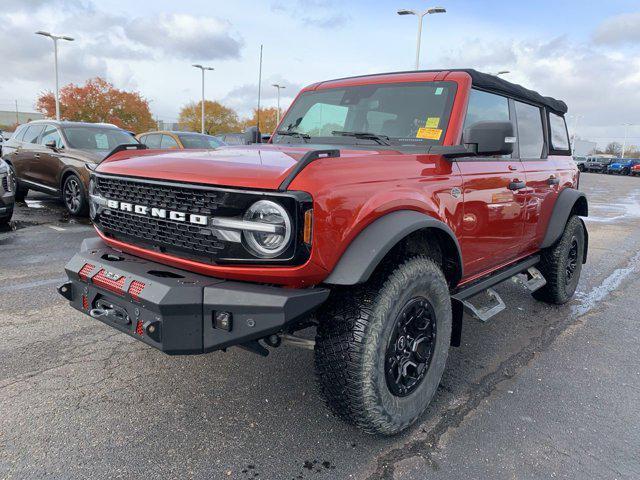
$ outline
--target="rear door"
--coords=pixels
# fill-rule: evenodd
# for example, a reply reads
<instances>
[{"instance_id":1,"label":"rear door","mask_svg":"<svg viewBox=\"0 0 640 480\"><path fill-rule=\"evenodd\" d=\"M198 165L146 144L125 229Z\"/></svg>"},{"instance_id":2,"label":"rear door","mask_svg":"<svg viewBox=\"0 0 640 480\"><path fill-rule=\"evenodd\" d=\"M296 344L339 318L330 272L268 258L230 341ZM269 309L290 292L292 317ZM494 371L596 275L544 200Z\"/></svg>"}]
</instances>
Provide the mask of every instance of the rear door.
<instances>
[{"instance_id":1,"label":"rear door","mask_svg":"<svg viewBox=\"0 0 640 480\"><path fill-rule=\"evenodd\" d=\"M516 260L521 250L524 225L524 212L526 201L526 180L524 170L518 158L514 156L466 157L457 160L463 179L463 235L460 243L464 262L465 276L475 276ZM509 106L509 101L506 97L473 89L470 94L465 123L465 129L478 121L512 121Z\"/></svg>"},{"instance_id":2,"label":"rear door","mask_svg":"<svg viewBox=\"0 0 640 480\"><path fill-rule=\"evenodd\" d=\"M42 149L38 142L40 135L44 129L44 124L32 124L27 127L22 139L22 143L17 153L14 157L13 162L18 178L38 183L37 161L42 153Z\"/></svg>"},{"instance_id":3,"label":"rear door","mask_svg":"<svg viewBox=\"0 0 640 480\"><path fill-rule=\"evenodd\" d=\"M525 170L527 181L527 197L522 254L536 252L542 242L559 192L561 180L566 177L565 172L567 168L562 164L571 165L566 161L570 156L564 159L553 156L549 156L550 146L546 136L548 118L543 108L514 100L512 104L515 111L518 141L517 146L520 159ZM556 141L558 148L561 141L560 133L564 133L564 138L562 146L565 150L569 151L568 140L564 119L555 115L552 120L556 131ZM560 120L563 132L558 132L559 125L557 120Z\"/></svg>"}]
</instances>

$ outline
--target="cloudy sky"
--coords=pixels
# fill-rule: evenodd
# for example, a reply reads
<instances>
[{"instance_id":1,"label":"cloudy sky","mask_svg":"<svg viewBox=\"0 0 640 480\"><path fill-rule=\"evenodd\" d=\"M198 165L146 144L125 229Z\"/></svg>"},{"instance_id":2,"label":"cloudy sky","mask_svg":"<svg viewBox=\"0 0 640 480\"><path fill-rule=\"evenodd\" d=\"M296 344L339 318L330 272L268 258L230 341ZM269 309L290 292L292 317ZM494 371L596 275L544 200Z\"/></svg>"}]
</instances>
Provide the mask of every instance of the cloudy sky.
<instances>
[{"instance_id":1,"label":"cloudy sky","mask_svg":"<svg viewBox=\"0 0 640 480\"><path fill-rule=\"evenodd\" d=\"M81 82L99 74L121 88L138 90L149 100L155 117L174 122L182 105L200 97L200 73L190 65L199 62L216 68L207 74L206 95L247 114L256 103L259 48L264 43L263 96L266 105L275 105L275 83L284 84L283 105L287 105L300 87L320 80L366 73L413 69L415 50L416 18L395 15L397 8L421 9L433 5L422 0L232 0L156 0L150 3L127 0L0 0L0 110L12 109L17 99L21 110L32 110L38 93L53 87L52 46L48 39L33 34L37 29L74 36L76 42L60 44L60 83ZM438 0L449 12L425 18L421 61L424 68L471 67L486 71L511 70L508 79L566 101L569 106L569 122L580 137L596 140L602 145L611 140L623 141L622 123L639 124L628 128L630 143L640 144L640 6L638 0L513 2L505 0Z\"/></svg>"}]
</instances>

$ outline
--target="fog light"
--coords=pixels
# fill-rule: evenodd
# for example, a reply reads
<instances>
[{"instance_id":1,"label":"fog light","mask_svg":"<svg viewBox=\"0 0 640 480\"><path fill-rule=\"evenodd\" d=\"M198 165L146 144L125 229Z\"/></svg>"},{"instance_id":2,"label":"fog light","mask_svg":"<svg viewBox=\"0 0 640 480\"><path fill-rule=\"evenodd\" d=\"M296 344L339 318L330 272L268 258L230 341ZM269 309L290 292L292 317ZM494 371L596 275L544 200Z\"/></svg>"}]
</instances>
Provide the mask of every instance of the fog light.
<instances>
[{"instance_id":1,"label":"fog light","mask_svg":"<svg viewBox=\"0 0 640 480\"><path fill-rule=\"evenodd\" d=\"M224 311L220 311L218 312L214 312L213 326L217 329L221 329L227 331L231 331L232 327L232 313Z\"/></svg>"}]
</instances>

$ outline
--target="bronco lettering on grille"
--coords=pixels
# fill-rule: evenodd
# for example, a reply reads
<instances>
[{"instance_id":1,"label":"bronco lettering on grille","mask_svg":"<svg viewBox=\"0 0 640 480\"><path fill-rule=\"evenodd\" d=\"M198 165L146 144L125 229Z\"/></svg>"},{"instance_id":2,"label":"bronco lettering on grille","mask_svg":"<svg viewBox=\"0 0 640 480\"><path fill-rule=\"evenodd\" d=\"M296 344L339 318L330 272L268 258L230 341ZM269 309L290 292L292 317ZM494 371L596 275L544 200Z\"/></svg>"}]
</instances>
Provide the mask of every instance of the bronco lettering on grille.
<instances>
[{"instance_id":1,"label":"bronco lettering on grille","mask_svg":"<svg viewBox=\"0 0 640 480\"><path fill-rule=\"evenodd\" d=\"M180 222L186 222L198 225L208 225L209 221L209 217L208 216L168 210L166 209L133 204L128 202L122 202L115 200L107 200L107 207L109 208L163 219L167 219Z\"/></svg>"}]
</instances>

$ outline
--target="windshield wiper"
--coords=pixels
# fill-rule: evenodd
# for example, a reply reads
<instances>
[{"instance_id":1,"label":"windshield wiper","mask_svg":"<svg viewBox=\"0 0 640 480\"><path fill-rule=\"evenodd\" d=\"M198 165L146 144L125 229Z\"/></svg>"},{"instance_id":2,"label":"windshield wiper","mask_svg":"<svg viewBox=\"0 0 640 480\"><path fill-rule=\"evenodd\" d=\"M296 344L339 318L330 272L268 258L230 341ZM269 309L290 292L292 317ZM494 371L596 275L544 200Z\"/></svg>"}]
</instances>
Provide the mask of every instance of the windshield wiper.
<instances>
[{"instance_id":1,"label":"windshield wiper","mask_svg":"<svg viewBox=\"0 0 640 480\"><path fill-rule=\"evenodd\" d=\"M348 136L353 137L359 139L372 140L377 142L378 144L387 146L391 145L388 136L365 132L338 131L333 131L331 132L333 135Z\"/></svg>"},{"instance_id":2,"label":"windshield wiper","mask_svg":"<svg viewBox=\"0 0 640 480\"><path fill-rule=\"evenodd\" d=\"M293 131L275 131L276 135L289 136L294 136L302 139L306 142L307 142L311 139L310 135L299 132Z\"/></svg>"}]
</instances>

